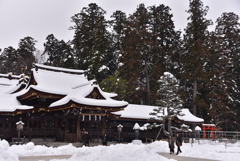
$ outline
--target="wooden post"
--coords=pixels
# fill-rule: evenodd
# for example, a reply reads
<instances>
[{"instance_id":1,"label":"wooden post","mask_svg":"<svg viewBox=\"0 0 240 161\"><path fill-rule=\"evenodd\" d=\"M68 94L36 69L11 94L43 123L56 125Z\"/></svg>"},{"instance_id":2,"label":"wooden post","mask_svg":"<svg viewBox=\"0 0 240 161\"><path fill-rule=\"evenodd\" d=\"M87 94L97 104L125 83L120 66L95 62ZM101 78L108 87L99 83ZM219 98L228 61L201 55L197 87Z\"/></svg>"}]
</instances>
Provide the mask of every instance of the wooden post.
<instances>
[{"instance_id":1,"label":"wooden post","mask_svg":"<svg viewBox=\"0 0 240 161\"><path fill-rule=\"evenodd\" d=\"M91 119L89 118L90 119L88 125L88 129L89 129L88 133L89 137L89 140L93 140L92 126L92 116ZM95 138L94 137L94 139L95 139Z\"/></svg>"},{"instance_id":2,"label":"wooden post","mask_svg":"<svg viewBox=\"0 0 240 161\"><path fill-rule=\"evenodd\" d=\"M6 133L6 118L4 116L3 123L3 129L4 137L2 138L7 138Z\"/></svg>"},{"instance_id":3,"label":"wooden post","mask_svg":"<svg viewBox=\"0 0 240 161\"><path fill-rule=\"evenodd\" d=\"M26 127L30 128L29 121L29 117L25 117L27 118Z\"/></svg>"},{"instance_id":4,"label":"wooden post","mask_svg":"<svg viewBox=\"0 0 240 161\"><path fill-rule=\"evenodd\" d=\"M46 141L46 126L44 129L44 141Z\"/></svg>"},{"instance_id":5,"label":"wooden post","mask_svg":"<svg viewBox=\"0 0 240 161\"><path fill-rule=\"evenodd\" d=\"M106 116L102 116L101 123L102 133L102 137L106 132L106 128L105 130L106 122Z\"/></svg>"},{"instance_id":6,"label":"wooden post","mask_svg":"<svg viewBox=\"0 0 240 161\"><path fill-rule=\"evenodd\" d=\"M68 141L66 139L68 127L68 120L67 116L68 115L64 116L65 120L64 118L65 122L64 125L65 123L64 128L65 126L64 135L64 142Z\"/></svg>"},{"instance_id":7,"label":"wooden post","mask_svg":"<svg viewBox=\"0 0 240 161\"><path fill-rule=\"evenodd\" d=\"M77 117L77 125L76 130L77 138L77 142L80 142L81 138L81 133L80 126L81 116L80 113Z\"/></svg>"},{"instance_id":8,"label":"wooden post","mask_svg":"<svg viewBox=\"0 0 240 161\"><path fill-rule=\"evenodd\" d=\"M41 126L41 130L44 130L43 137L42 135L44 142L46 139L46 131L45 133L46 128L45 130L46 126L45 124L44 117L42 115L40 120L41 122L40 128Z\"/></svg>"},{"instance_id":9,"label":"wooden post","mask_svg":"<svg viewBox=\"0 0 240 161\"><path fill-rule=\"evenodd\" d=\"M31 141L32 132L32 128L30 128L29 141Z\"/></svg>"},{"instance_id":10,"label":"wooden post","mask_svg":"<svg viewBox=\"0 0 240 161\"><path fill-rule=\"evenodd\" d=\"M3 130L5 130L6 126L6 118L4 118L3 121Z\"/></svg>"},{"instance_id":11,"label":"wooden post","mask_svg":"<svg viewBox=\"0 0 240 161\"><path fill-rule=\"evenodd\" d=\"M54 126L55 124L54 129L56 131L58 127L58 118L59 117L55 116L55 123Z\"/></svg>"}]
</instances>

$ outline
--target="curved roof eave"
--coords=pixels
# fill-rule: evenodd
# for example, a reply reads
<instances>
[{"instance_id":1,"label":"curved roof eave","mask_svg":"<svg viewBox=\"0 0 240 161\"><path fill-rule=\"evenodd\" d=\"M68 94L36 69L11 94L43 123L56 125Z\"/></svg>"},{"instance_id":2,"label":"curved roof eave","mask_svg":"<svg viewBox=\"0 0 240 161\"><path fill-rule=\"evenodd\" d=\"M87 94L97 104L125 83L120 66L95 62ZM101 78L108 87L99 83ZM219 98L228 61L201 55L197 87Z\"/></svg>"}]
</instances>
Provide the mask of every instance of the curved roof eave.
<instances>
[{"instance_id":1,"label":"curved roof eave","mask_svg":"<svg viewBox=\"0 0 240 161\"><path fill-rule=\"evenodd\" d=\"M117 115L121 118L134 118L143 119L147 119L147 120L152 118L153 116L148 113L154 112L153 111L153 109L157 107L155 106L143 105L129 104L123 111L113 112L111 113ZM195 123L200 123L204 122L204 120L193 115L189 110L190 109L182 109L183 116L178 116L177 118L182 121L184 121L190 123L194 122Z\"/></svg>"}]
</instances>

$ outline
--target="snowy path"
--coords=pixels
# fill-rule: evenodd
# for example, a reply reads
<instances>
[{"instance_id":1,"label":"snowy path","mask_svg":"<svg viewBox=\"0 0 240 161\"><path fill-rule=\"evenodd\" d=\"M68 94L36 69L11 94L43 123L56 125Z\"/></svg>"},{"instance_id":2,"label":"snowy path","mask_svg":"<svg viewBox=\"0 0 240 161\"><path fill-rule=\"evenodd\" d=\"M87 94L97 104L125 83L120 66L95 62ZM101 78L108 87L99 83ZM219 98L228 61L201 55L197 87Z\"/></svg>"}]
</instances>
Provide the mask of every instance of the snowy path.
<instances>
[{"instance_id":1,"label":"snowy path","mask_svg":"<svg viewBox=\"0 0 240 161\"><path fill-rule=\"evenodd\" d=\"M175 154L163 153L159 153L160 155L169 159L174 159L178 161L218 161L216 160L205 159L199 158L188 157L180 156Z\"/></svg>"},{"instance_id":2,"label":"snowy path","mask_svg":"<svg viewBox=\"0 0 240 161\"><path fill-rule=\"evenodd\" d=\"M72 156L70 155L55 155L51 156L31 156L19 157L19 161L38 161L40 160L43 161L41 160L45 161L49 161L53 159L68 159Z\"/></svg>"},{"instance_id":3,"label":"snowy path","mask_svg":"<svg viewBox=\"0 0 240 161\"><path fill-rule=\"evenodd\" d=\"M40 160L49 161L53 159L68 159L72 156L70 155L55 155L53 156L33 156L19 157L19 161L38 161ZM199 158L185 157L183 156L171 155L167 153L160 153L158 154L169 159L174 159L178 161L194 161L192 160L197 161L217 161L215 160L203 159Z\"/></svg>"}]
</instances>

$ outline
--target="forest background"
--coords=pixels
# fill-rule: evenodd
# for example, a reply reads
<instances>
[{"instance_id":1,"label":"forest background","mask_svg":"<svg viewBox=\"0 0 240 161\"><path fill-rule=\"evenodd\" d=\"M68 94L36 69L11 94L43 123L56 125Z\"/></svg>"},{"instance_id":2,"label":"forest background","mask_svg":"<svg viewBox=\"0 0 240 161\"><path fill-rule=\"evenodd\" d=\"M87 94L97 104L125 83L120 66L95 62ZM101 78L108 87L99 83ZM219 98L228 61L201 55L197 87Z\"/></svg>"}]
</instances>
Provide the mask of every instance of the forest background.
<instances>
[{"instance_id":1,"label":"forest background","mask_svg":"<svg viewBox=\"0 0 240 161\"><path fill-rule=\"evenodd\" d=\"M75 31L73 39L66 42L63 40L58 40L53 34L47 35L43 51L39 51L35 47L36 40L30 36L25 37L19 41L18 49L16 49L10 46L0 50L0 73L7 73L12 72L16 75L24 73L30 76L33 63L40 63L53 66L60 67L85 70L88 79L96 79L104 91L109 92L115 92L119 95L118 99L127 101L132 104L156 105L160 97L156 94L159 89L159 79L166 71L172 73L178 80L180 87L179 93L183 102L183 107L188 108L197 116L204 118L205 123L214 123L219 129L233 131L240 130L240 104L239 100L240 81L239 77L240 73L239 60L240 62L240 29L239 16L231 12L222 14L215 23L215 31L209 31L208 27L213 24L212 20L206 18L209 8L203 4L202 0L190 0L187 12L189 14L188 23L183 32L176 30L172 19L171 8L162 4L157 6L146 6L143 4L139 4L134 12L127 16L123 11L118 11L114 12L109 20L105 19L106 11L95 3L91 3L70 18L74 25L68 28Z\"/></svg>"}]
</instances>

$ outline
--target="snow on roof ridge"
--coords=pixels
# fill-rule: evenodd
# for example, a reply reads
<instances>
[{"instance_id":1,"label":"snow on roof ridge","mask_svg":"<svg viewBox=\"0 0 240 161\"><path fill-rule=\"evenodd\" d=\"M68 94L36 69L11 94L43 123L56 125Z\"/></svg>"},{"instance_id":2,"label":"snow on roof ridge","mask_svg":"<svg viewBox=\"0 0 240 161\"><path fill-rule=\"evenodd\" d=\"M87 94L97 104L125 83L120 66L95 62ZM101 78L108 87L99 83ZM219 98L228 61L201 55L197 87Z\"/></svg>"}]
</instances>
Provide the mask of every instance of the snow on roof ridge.
<instances>
[{"instance_id":1,"label":"snow on roof ridge","mask_svg":"<svg viewBox=\"0 0 240 161\"><path fill-rule=\"evenodd\" d=\"M22 75L23 74L18 75L14 75L11 73L7 73L9 74L0 74L0 77L7 78L9 78L9 76L12 78L17 79L15 78L20 79Z\"/></svg>"},{"instance_id":2,"label":"snow on roof ridge","mask_svg":"<svg viewBox=\"0 0 240 161\"><path fill-rule=\"evenodd\" d=\"M95 81L89 81L85 83L82 83L82 84L72 87L72 89L76 89L90 84L94 82Z\"/></svg>"},{"instance_id":3,"label":"snow on roof ridge","mask_svg":"<svg viewBox=\"0 0 240 161\"><path fill-rule=\"evenodd\" d=\"M60 67L56 67L40 64L34 64L35 68L37 68L49 70L53 70L61 72L68 72L73 73L84 74L85 71L84 70L72 69L64 68Z\"/></svg>"},{"instance_id":4,"label":"snow on roof ridge","mask_svg":"<svg viewBox=\"0 0 240 161\"><path fill-rule=\"evenodd\" d=\"M117 97L119 95L117 93L111 92L110 93L108 92L102 91L102 92L110 97Z\"/></svg>"}]
</instances>

